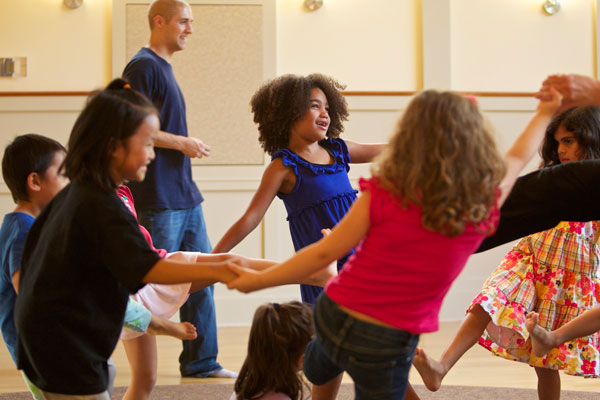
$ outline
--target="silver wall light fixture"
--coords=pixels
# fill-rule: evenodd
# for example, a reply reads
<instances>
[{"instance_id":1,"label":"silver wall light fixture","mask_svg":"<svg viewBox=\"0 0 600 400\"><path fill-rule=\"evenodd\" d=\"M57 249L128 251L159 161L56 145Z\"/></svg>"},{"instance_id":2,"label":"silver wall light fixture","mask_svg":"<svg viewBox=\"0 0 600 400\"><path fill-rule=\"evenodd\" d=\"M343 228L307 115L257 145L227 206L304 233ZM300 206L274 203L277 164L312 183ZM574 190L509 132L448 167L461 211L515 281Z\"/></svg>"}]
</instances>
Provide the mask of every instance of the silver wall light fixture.
<instances>
[{"instance_id":1,"label":"silver wall light fixture","mask_svg":"<svg viewBox=\"0 0 600 400\"><path fill-rule=\"evenodd\" d=\"M553 15L560 11L561 7L560 0L546 0L543 5L542 7L544 11L547 15Z\"/></svg>"},{"instance_id":2,"label":"silver wall light fixture","mask_svg":"<svg viewBox=\"0 0 600 400\"><path fill-rule=\"evenodd\" d=\"M63 0L63 4L67 7L71 9L74 9L78 8L82 5L83 1L84 0Z\"/></svg>"},{"instance_id":3,"label":"silver wall light fixture","mask_svg":"<svg viewBox=\"0 0 600 400\"><path fill-rule=\"evenodd\" d=\"M319 9L323 4L323 0L305 0L304 3L305 8L309 11L315 11Z\"/></svg>"}]
</instances>

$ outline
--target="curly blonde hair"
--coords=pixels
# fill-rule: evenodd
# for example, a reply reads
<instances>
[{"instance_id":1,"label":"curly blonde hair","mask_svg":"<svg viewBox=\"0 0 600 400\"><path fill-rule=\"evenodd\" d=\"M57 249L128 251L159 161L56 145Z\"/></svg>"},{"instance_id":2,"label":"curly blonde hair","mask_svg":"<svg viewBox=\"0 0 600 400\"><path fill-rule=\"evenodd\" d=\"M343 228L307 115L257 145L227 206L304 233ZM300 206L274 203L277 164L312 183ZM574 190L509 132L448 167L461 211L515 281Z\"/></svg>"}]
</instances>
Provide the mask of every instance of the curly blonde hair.
<instances>
[{"instance_id":1,"label":"curly blonde hair","mask_svg":"<svg viewBox=\"0 0 600 400\"><path fill-rule=\"evenodd\" d=\"M379 157L373 167L373 172L384 188L401 199L402 205L406 207L412 204L422 207L421 219L424 227L450 237L460 235L469 223L477 224L487 219L496 200L498 186L505 173L505 165L489 129L475 103L466 97L456 93L430 90L420 93L411 101L399 123L389 145Z\"/></svg>"}]
</instances>

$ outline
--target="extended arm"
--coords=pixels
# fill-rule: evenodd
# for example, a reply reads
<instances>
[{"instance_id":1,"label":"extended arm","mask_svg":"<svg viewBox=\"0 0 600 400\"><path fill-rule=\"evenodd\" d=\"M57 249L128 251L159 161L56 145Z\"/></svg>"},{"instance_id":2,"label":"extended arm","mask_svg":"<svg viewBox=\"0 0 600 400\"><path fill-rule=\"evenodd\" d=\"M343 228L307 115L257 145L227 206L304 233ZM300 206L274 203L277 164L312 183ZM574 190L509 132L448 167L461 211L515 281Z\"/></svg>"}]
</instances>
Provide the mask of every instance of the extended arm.
<instances>
[{"instance_id":1,"label":"extended arm","mask_svg":"<svg viewBox=\"0 0 600 400\"><path fill-rule=\"evenodd\" d=\"M218 262L199 262L192 264L165 259L160 259L146 274L141 282L148 283L173 284L189 282L227 282L236 276L226 268L226 261Z\"/></svg>"},{"instance_id":2,"label":"extended arm","mask_svg":"<svg viewBox=\"0 0 600 400\"><path fill-rule=\"evenodd\" d=\"M587 221L600 219L600 206L598 202L600 195L600 160L586 160L588 161L572 162L539 170L518 178L510 194L501 209L501 217L499 225L494 235L485 239L477 251L481 252L527 235L545 230L554 227L561 221Z\"/></svg>"},{"instance_id":3,"label":"extended arm","mask_svg":"<svg viewBox=\"0 0 600 400\"><path fill-rule=\"evenodd\" d=\"M212 252L217 253L228 252L240 242L257 227L277 193L280 189L286 176L289 172L288 168L284 167L280 158L273 160L265 170L260 184L247 209L243 215L225 234L214 248Z\"/></svg>"},{"instance_id":4,"label":"extended arm","mask_svg":"<svg viewBox=\"0 0 600 400\"><path fill-rule=\"evenodd\" d=\"M385 148L386 144L382 143L370 144L364 144L346 140L345 142L347 146L350 157L352 163L365 163L370 162Z\"/></svg>"},{"instance_id":5,"label":"extended arm","mask_svg":"<svg viewBox=\"0 0 600 400\"><path fill-rule=\"evenodd\" d=\"M276 265L258 273L250 270L244 269L233 264L229 266L240 276L227 284L230 289L234 288L244 292L248 292L269 287L295 283L323 269L329 264L346 254L365 236L369 229L369 211L370 193L366 192L356 200L346 215L329 235L317 242L300 250L296 255L284 263Z\"/></svg>"},{"instance_id":6,"label":"extended arm","mask_svg":"<svg viewBox=\"0 0 600 400\"><path fill-rule=\"evenodd\" d=\"M555 90L550 88L552 96L549 100L541 100L535 114L519 137L515 141L512 146L507 152L505 156L506 170L506 174L500 185L500 188L502 192L499 201L499 206L503 204L514 184L519 174L537 151L544 137L546 129L554 114L561 104L561 95Z\"/></svg>"}]
</instances>

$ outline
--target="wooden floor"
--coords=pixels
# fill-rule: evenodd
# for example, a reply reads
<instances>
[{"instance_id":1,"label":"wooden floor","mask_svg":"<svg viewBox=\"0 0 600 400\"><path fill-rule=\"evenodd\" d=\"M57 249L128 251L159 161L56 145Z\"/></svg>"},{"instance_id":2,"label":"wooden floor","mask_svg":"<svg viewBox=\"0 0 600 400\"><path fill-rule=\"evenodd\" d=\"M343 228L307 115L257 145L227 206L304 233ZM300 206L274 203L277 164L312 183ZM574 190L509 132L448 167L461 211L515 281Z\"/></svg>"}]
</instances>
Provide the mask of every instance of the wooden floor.
<instances>
[{"instance_id":1,"label":"wooden floor","mask_svg":"<svg viewBox=\"0 0 600 400\"><path fill-rule=\"evenodd\" d=\"M536 377L533 368L523 364L494 357L490 353L479 346L474 346L458 363L445 379L444 384L453 385L490 386L524 388L536 388ZM159 348L159 358L158 385L169 385L201 382L206 384L226 382L231 380L180 378L177 359L181 348L180 342L172 338L160 336L158 340ZM219 328L219 362L226 368L237 371L241 366L246 352L247 338L249 329L245 327ZM5 346L0 345L0 393L22 391L26 390L21 375L15 368ZM439 356L458 327L458 323L441 323L441 330L435 333L421 336L420 344L434 356ZM587 379L561 374L563 389L589 391L600 393L600 379ZM117 369L116 386L127 386L129 379L129 369L122 346L120 342L113 356ZM422 383L418 374L413 370L410 377L411 382L417 384Z\"/></svg>"}]
</instances>

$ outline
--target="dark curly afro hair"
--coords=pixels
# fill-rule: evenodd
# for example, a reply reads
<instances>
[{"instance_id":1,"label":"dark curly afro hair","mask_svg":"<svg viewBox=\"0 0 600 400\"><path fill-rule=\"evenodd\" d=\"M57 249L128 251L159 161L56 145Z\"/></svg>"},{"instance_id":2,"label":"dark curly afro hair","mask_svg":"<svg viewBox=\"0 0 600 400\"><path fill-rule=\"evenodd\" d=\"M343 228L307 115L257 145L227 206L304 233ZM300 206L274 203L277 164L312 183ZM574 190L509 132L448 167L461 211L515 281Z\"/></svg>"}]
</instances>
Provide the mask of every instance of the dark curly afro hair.
<instances>
[{"instance_id":1,"label":"dark curly afro hair","mask_svg":"<svg viewBox=\"0 0 600 400\"><path fill-rule=\"evenodd\" d=\"M347 103L341 92L346 87L333 79L321 74L312 74L305 77L289 74L274 79L264 84L253 96L250 102L254 116L254 122L258 124L259 136L259 141L266 152L271 155L274 151L288 147L290 134L293 124L304 116L310 105L310 96L312 88L320 88L328 100L330 123L326 136L330 138L337 138L343 131L343 122L348 120Z\"/></svg>"}]
</instances>

